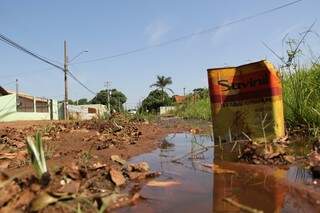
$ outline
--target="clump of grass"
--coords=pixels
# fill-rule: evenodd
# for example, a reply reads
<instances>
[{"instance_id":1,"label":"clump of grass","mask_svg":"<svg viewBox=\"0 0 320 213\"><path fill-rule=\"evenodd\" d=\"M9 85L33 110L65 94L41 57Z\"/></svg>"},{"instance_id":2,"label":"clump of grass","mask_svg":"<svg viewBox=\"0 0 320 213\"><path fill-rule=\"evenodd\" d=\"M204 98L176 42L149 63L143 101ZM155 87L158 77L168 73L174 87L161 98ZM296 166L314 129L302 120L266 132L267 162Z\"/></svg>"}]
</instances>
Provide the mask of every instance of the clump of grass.
<instances>
[{"instance_id":1,"label":"clump of grass","mask_svg":"<svg viewBox=\"0 0 320 213\"><path fill-rule=\"evenodd\" d=\"M30 156L32 166L35 172L37 177L40 181L42 185L47 185L50 181L50 174L48 173L43 145L40 132L37 132L34 137L32 137L28 136L26 140L28 152Z\"/></svg>"},{"instance_id":2,"label":"clump of grass","mask_svg":"<svg viewBox=\"0 0 320 213\"><path fill-rule=\"evenodd\" d=\"M90 150L88 151L84 151L80 154L79 159L79 163L80 165L85 167L87 169L89 165L91 158L92 160L92 155Z\"/></svg>"},{"instance_id":3,"label":"clump of grass","mask_svg":"<svg viewBox=\"0 0 320 213\"><path fill-rule=\"evenodd\" d=\"M317 136L317 130L320 125L320 101L319 103L320 95L320 65L316 64L309 68L305 67L299 67L283 72L283 86L284 96L285 112L285 116L287 123L290 126L304 125L308 128L313 136Z\"/></svg>"}]
</instances>

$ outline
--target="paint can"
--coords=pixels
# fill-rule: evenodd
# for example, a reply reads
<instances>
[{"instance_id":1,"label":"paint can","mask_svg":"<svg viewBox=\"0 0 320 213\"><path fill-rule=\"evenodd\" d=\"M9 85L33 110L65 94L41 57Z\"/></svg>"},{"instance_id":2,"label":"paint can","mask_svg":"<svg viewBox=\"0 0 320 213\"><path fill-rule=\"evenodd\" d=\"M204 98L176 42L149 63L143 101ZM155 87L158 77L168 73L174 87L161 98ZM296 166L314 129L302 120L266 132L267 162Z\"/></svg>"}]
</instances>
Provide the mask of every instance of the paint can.
<instances>
[{"instance_id":1,"label":"paint can","mask_svg":"<svg viewBox=\"0 0 320 213\"><path fill-rule=\"evenodd\" d=\"M208 79L212 113L214 140L222 142L252 138L251 139L258 142L265 141L269 141L278 138L283 137L285 133L281 79L280 74L270 62L264 60L236 67L228 67L208 69Z\"/></svg>"}]
</instances>

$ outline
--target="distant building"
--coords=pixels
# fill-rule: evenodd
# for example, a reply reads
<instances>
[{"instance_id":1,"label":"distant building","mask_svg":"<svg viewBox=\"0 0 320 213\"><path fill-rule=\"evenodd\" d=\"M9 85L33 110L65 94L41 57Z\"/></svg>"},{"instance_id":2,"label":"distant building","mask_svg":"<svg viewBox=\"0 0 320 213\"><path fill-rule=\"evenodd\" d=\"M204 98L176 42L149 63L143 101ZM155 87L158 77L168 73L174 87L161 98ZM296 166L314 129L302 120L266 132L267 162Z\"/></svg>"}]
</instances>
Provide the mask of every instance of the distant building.
<instances>
[{"instance_id":1,"label":"distant building","mask_svg":"<svg viewBox=\"0 0 320 213\"><path fill-rule=\"evenodd\" d=\"M186 98L186 96L177 95L173 95L175 96L172 96L174 102L179 104L184 102Z\"/></svg>"},{"instance_id":2,"label":"distant building","mask_svg":"<svg viewBox=\"0 0 320 213\"><path fill-rule=\"evenodd\" d=\"M21 93L16 94L16 93L5 89L2 87L0 87L0 121L8 121L31 120L58 120L58 102L55 100L36 97L27 94Z\"/></svg>"},{"instance_id":3,"label":"distant building","mask_svg":"<svg viewBox=\"0 0 320 213\"><path fill-rule=\"evenodd\" d=\"M68 113L69 119L80 120L89 120L95 118L100 118L106 116L106 115L108 112L107 108L105 105L99 104L89 104L85 105L68 105Z\"/></svg>"}]
</instances>

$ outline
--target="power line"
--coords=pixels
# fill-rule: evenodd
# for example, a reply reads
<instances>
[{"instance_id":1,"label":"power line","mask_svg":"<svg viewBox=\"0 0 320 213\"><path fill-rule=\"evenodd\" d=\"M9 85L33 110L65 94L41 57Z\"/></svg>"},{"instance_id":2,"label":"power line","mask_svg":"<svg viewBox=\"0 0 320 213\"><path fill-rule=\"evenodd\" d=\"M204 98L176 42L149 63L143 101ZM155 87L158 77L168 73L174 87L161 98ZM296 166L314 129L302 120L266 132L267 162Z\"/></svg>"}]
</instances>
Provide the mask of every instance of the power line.
<instances>
[{"instance_id":1,"label":"power line","mask_svg":"<svg viewBox=\"0 0 320 213\"><path fill-rule=\"evenodd\" d=\"M84 84L72 73L68 70L68 72L69 76L75 80L77 82L88 91L93 94L96 95L97 93L88 88L85 84Z\"/></svg>"},{"instance_id":2,"label":"power line","mask_svg":"<svg viewBox=\"0 0 320 213\"><path fill-rule=\"evenodd\" d=\"M0 86L4 86L16 83L16 79L15 81L11 81L6 83L0 84Z\"/></svg>"},{"instance_id":3,"label":"power line","mask_svg":"<svg viewBox=\"0 0 320 213\"><path fill-rule=\"evenodd\" d=\"M33 52L23 47L17 43L13 41L4 35L2 34L0 34L0 40L6 43L10 46L11 46L32 56L46 63L59 69L63 70L63 67L60 66L55 64L48 59Z\"/></svg>"},{"instance_id":4,"label":"power line","mask_svg":"<svg viewBox=\"0 0 320 213\"><path fill-rule=\"evenodd\" d=\"M291 6L300 2L305 1L303 0L296 0L267 10L251 15L228 22L224 24L211 27L198 32L189 33L171 40L170 40L156 44L143 47L116 54L89 60L84 61L75 63L72 64L79 64L90 63L104 60L108 60L114 58L130 55L135 53L145 51L150 49L169 45L173 43L179 42L183 40L189 39L195 36L197 36L210 33L219 29L239 23L253 19L257 17L265 15L282 9Z\"/></svg>"},{"instance_id":5,"label":"power line","mask_svg":"<svg viewBox=\"0 0 320 213\"><path fill-rule=\"evenodd\" d=\"M2 41L9 45L10 46L17 49L42 61L64 72L64 68L59 65L56 64L49 59L39 55L29 50L17 43L10 39L6 36L2 34L0 34L0 41ZM83 83L69 70L68 69L67 74L77 82L83 87L91 93L96 94L95 92L94 92L90 89Z\"/></svg>"}]
</instances>

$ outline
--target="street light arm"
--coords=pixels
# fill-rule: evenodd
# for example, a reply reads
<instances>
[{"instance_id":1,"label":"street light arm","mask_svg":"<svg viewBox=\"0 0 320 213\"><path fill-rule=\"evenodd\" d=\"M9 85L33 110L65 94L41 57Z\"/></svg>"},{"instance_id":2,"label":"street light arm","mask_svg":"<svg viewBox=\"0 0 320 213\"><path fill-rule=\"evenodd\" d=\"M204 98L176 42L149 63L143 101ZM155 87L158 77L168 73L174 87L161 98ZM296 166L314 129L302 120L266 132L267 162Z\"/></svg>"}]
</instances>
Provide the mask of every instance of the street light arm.
<instances>
[{"instance_id":1,"label":"street light arm","mask_svg":"<svg viewBox=\"0 0 320 213\"><path fill-rule=\"evenodd\" d=\"M69 63L73 61L77 58L84 53L90 52L86 50L84 51L82 51L70 60L69 59Z\"/></svg>"}]
</instances>

